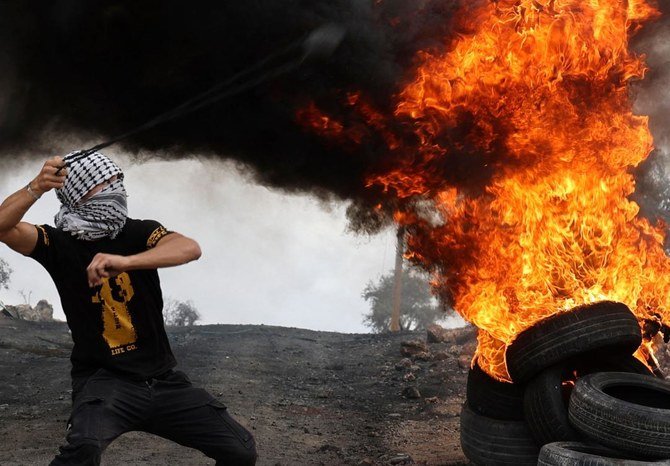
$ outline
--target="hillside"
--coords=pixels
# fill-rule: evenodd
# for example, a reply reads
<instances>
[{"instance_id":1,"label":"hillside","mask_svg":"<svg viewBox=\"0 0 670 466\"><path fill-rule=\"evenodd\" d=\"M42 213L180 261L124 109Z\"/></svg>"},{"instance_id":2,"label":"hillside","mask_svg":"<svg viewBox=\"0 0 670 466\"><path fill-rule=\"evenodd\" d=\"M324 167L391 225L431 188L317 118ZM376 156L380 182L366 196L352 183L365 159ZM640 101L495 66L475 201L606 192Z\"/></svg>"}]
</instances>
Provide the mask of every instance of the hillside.
<instances>
[{"instance_id":1,"label":"hillside","mask_svg":"<svg viewBox=\"0 0 670 466\"><path fill-rule=\"evenodd\" d=\"M401 342L426 339L425 333L402 333L393 335L345 334L266 326L210 325L169 329L170 339L181 370L189 374L194 383L207 389L229 406L231 413L250 429L257 438L260 465L375 465L398 464L455 465L465 463L459 444L459 411L464 398L468 359L473 346L470 342L463 346L451 342L429 344L428 353L403 361ZM65 323L36 323L0 317L0 370L5 379L0 388L0 465L48 464L64 437L64 430L70 407L69 360L70 340ZM198 452L147 434L132 432L121 437L103 454L103 464L109 466L134 464L163 465L203 465L215 463Z\"/></svg>"}]
</instances>

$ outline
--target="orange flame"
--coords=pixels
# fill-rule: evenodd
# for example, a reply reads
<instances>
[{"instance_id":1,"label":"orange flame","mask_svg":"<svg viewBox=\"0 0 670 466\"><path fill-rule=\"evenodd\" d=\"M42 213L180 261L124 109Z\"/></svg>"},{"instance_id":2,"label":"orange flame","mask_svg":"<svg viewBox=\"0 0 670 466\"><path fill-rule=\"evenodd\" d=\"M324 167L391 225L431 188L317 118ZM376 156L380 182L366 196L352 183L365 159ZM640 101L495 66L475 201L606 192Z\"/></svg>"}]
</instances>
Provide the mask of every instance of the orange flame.
<instances>
[{"instance_id":1,"label":"orange flame","mask_svg":"<svg viewBox=\"0 0 670 466\"><path fill-rule=\"evenodd\" d=\"M520 332L552 314L586 303L606 299L627 303L642 320L652 311L665 315L670 309L670 263L663 252L663 231L637 216L640 207L626 198L634 191L634 180L627 170L643 161L653 148L646 117L633 115L627 89L631 80L644 77L644 62L628 51L629 34L644 20L657 14L646 2L563 0L565 1L502 1L482 6L474 17L473 34L461 38L449 52L437 57L424 52L417 79L402 92L396 115L414 120L422 144L420 150L435 154L435 147L443 147L445 128L455 128L463 111L473 115L477 147L484 152L504 147L506 157L483 195L473 199L433 196L436 209L443 215L443 225L410 241L413 248L468 245L467 261L458 261L457 270L439 270L440 282L448 287L457 311L480 328L479 364L500 379L508 379L504 364L504 348ZM433 253L426 255L428 266L436 259ZM401 194L407 191L403 184L394 186ZM445 147L443 158L451 156Z\"/></svg>"},{"instance_id":2,"label":"orange flame","mask_svg":"<svg viewBox=\"0 0 670 466\"><path fill-rule=\"evenodd\" d=\"M296 117L297 121L305 126L310 126L319 131L322 135L336 138L342 135L344 127L342 123L331 118L319 110L312 101L307 107L298 111Z\"/></svg>"},{"instance_id":3,"label":"orange flame","mask_svg":"<svg viewBox=\"0 0 670 466\"><path fill-rule=\"evenodd\" d=\"M625 302L641 320L657 313L665 323L670 315L670 263L663 249L664 229L638 216L639 206L628 198L636 187L629 170L646 159L654 147L647 117L633 114L629 93L630 83L643 78L646 70L643 59L629 51L629 38L646 22L659 14L646 0L502 0L464 5L460 21L462 32L443 53L420 51L415 80L400 92L394 118L416 133L417 147L405 148L393 167L369 176L368 186L378 186L401 201L403 214L395 217L409 228L408 255L433 272L437 294L450 300L461 315L479 328L478 364L498 379L509 380L504 359L505 349L520 332L551 315L585 303L606 300ZM469 191L446 179L450 168L466 159L475 162L470 174L475 179L477 170L489 173L483 191ZM432 205L432 216L425 216L426 201ZM375 126L378 130L381 119L375 114Z\"/></svg>"}]
</instances>

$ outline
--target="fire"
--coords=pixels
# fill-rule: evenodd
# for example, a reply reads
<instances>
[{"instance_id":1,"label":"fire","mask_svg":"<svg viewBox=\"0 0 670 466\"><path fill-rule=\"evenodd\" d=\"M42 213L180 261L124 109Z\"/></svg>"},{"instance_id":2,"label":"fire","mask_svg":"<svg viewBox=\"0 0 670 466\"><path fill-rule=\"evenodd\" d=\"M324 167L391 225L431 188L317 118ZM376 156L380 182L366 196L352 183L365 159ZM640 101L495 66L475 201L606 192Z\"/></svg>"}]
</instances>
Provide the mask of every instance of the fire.
<instances>
[{"instance_id":1,"label":"fire","mask_svg":"<svg viewBox=\"0 0 670 466\"><path fill-rule=\"evenodd\" d=\"M380 187L400 207L396 219L408 227L408 256L434 273L435 291L480 330L477 358L482 367L500 380L509 380L504 358L505 349L520 332L551 315L585 303L608 300L625 302L642 321L656 314L667 323L670 316L670 263L663 249L664 229L638 216L639 206L629 199L636 185L630 170L646 159L654 147L646 116L634 115L629 95L631 83L645 76L644 58L629 51L630 37L659 13L645 0L503 0L468 3L461 12L459 35L446 44L444 52L422 51L417 57L415 79L398 94L394 116L359 110L368 129L383 133L390 154L384 168L370 174L369 187ZM414 144L382 126L412 131ZM342 130L361 134L354 126Z\"/></svg>"}]
</instances>

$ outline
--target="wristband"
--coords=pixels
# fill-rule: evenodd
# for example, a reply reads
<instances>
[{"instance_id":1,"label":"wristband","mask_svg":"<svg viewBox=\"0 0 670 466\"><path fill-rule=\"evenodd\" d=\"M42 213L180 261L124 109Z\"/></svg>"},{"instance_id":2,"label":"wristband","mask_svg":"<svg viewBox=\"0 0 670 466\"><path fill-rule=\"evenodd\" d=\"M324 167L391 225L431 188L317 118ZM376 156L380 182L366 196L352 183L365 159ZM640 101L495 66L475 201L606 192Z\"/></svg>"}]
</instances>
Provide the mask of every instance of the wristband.
<instances>
[{"instance_id":1,"label":"wristband","mask_svg":"<svg viewBox=\"0 0 670 466\"><path fill-rule=\"evenodd\" d=\"M30 181L26 186L26 189L27 191L36 201L40 199L42 195L38 195L31 187Z\"/></svg>"}]
</instances>

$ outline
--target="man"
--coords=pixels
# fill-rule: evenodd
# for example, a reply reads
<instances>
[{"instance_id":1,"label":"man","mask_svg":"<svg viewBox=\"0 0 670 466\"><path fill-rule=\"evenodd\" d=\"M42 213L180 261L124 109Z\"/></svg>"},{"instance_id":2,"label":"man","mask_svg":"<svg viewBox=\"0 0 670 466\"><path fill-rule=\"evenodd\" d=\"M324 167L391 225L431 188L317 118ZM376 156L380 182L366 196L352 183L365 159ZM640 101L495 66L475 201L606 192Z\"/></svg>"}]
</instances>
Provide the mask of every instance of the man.
<instances>
[{"instance_id":1,"label":"man","mask_svg":"<svg viewBox=\"0 0 670 466\"><path fill-rule=\"evenodd\" d=\"M63 446L51 465L97 465L105 448L122 433L134 430L146 431L199 450L216 461L216 465L254 465L257 458L253 436L229 415L225 407L203 389L193 387L184 373L173 370L176 362L170 348L162 317L162 297L157 268L181 265L198 259L202 252L194 240L167 230L157 221L128 219L122 170L110 159L98 152L83 158L76 152L63 158L55 157L45 163L38 176L25 187L8 197L0 206L0 240L12 249L37 261L50 273L58 291L74 343L71 360L73 410L68 426L67 445ZM62 206L55 218L55 228L47 225L36 226L22 221L23 216L42 195L54 188Z\"/></svg>"}]
</instances>

